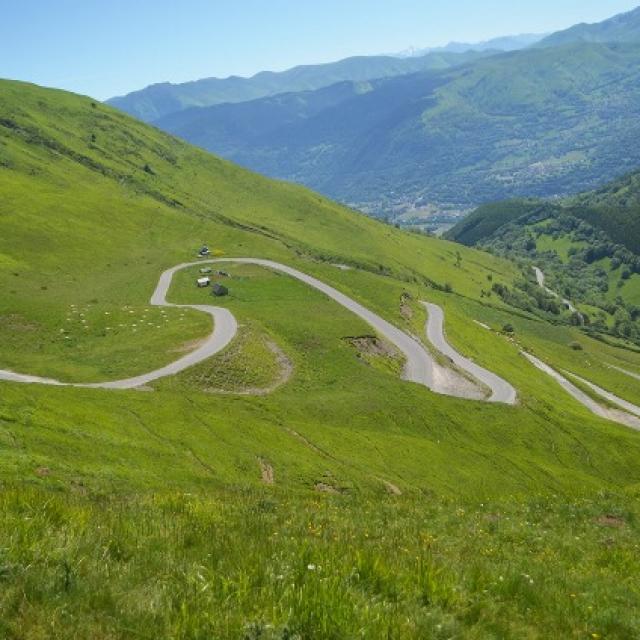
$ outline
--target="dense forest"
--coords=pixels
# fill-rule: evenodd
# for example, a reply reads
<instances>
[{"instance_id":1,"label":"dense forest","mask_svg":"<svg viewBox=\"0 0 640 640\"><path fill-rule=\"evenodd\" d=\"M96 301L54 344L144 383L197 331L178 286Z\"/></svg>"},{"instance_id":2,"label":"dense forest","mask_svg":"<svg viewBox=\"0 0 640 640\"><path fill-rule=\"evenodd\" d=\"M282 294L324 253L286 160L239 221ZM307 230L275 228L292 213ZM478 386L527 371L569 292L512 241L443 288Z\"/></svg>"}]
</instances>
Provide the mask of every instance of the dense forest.
<instances>
[{"instance_id":1,"label":"dense forest","mask_svg":"<svg viewBox=\"0 0 640 640\"><path fill-rule=\"evenodd\" d=\"M517 259L523 271L523 278L512 290L501 287L493 291L514 306L576 324L582 324L589 332L606 333L638 342L640 336L640 173L634 172L595 191L559 200L546 201L530 199L505 201L480 207L450 231L448 237L464 244L478 246L496 255ZM536 280L533 266L540 268L547 278L546 285L559 296L550 295ZM572 312L562 299L571 301L578 306L579 312Z\"/></svg>"}]
</instances>

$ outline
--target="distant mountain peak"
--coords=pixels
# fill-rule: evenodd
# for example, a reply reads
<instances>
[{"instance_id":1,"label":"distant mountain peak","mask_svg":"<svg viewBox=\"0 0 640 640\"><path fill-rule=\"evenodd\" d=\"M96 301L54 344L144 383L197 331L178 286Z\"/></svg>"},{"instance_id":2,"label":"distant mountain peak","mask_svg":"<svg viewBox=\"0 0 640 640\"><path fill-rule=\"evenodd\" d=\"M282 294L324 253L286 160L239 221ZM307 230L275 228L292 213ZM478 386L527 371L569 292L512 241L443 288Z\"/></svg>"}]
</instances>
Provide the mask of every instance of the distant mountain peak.
<instances>
[{"instance_id":1,"label":"distant mountain peak","mask_svg":"<svg viewBox=\"0 0 640 640\"><path fill-rule=\"evenodd\" d=\"M498 37L484 41L473 43L466 43L453 41L444 46L423 48L412 46L402 51L390 55L401 58L418 57L431 53L447 52L448 53L462 53L470 51L487 51L491 50L504 51L512 51L523 49L536 43L548 36L548 34L534 34L529 33L523 34L504 36Z\"/></svg>"}]
</instances>

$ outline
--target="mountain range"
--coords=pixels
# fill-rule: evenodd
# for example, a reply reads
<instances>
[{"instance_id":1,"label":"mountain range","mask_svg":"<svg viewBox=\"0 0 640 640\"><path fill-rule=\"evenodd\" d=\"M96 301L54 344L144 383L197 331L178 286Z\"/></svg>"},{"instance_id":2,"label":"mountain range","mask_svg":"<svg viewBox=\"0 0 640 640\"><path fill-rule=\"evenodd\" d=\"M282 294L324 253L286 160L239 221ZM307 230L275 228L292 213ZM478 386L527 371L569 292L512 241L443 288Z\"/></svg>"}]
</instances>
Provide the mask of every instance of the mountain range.
<instances>
[{"instance_id":1,"label":"mountain range","mask_svg":"<svg viewBox=\"0 0 640 640\"><path fill-rule=\"evenodd\" d=\"M411 48L403 52L378 56L356 56L330 63L300 66L281 72L264 71L247 78L236 76L225 78L207 78L190 82L173 84L168 82L155 84L129 94L109 99L107 103L147 122L193 107L204 107L224 103L235 103L283 93L320 89L334 83L345 81L357 82L435 69L445 69L471 60L483 53L517 50L540 41L545 35L523 34L496 38L478 43L450 43L446 46L420 49Z\"/></svg>"},{"instance_id":2,"label":"mountain range","mask_svg":"<svg viewBox=\"0 0 640 640\"><path fill-rule=\"evenodd\" d=\"M465 208L487 201L520 195L551 196L588 189L640 165L640 150L630 142L638 134L640 109L640 47L636 45L577 44L497 55L443 72L423 73L265 99L236 106L226 105L184 111L156 121L158 127L269 176L301 182L332 197L368 211L384 214L405 206L450 205ZM330 93L335 100L325 101Z\"/></svg>"},{"instance_id":3,"label":"mountain range","mask_svg":"<svg viewBox=\"0 0 640 640\"><path fill-rule=\"evenodd\" d=\"M268 75L274 95L233 103L177 109L175 105L153 123L160 128L266 175L298 182L374 215L396 216L411 210L466 210L484 202L525 195L554 196L592 189L640 165L640 150L629 141L638 135L640 108L640 8L595 25L582 25L547 37L527 48L509 52L430 53L420 58L359 58L337 64L293 70L280 76ZM306 83L305 90L287 90L296 83ZM259 79L242 81L245 87ZM151 95L146 89L136 98Z\"/></svg>"},{"instance_id":4,"label":"mountain range","mask_svg":"<svg viewBox=\"0 0 640 640\"><path fill-rule=\"evenodd\" d=\"M300 66L281 72L263 71L249 78L233 76L224 79L210 78L180 84L162 83L153 85L125 96L112 98L106 102L146 122L153 122L163 117L194 107L204 107L224 103L237 103L283 93L315 90L343 81L358 82L428 70L449 68L479 57L488 53L471 51L460 53L441 51L415 57L401 58L394 56L363 56L347 58L334 63Z\"/></svg>"},{"instance_id":5,"label":"mountain range","mask_svg":"<svg viewBox=\"0 0 640 640\"><path fill-rule=\"evenodd\" d=\"M412 57L425 55L434 52L441 52L462 53L470 51L512 51L522 49L534 44L545 38L549 34L519 34L510 36L503 36L475 43L451 42L444 46L440 47L436 47L418 48L412 47L393 55L400 57Z\"/></svg>"},{"instance_id":6,"label":"mountain range","mask_svg":"<svg viewBox=\"0 0 640 640\"><path fill-rule=\"evenodd\" d=\"M599 23L588 24L582 23L549 35L538 42L535 46L543 47L550 46L556 46L573 42L637 42L640 34L640 10L637 8L631 11L620 14Z\"/></svg>"}]
</instances>

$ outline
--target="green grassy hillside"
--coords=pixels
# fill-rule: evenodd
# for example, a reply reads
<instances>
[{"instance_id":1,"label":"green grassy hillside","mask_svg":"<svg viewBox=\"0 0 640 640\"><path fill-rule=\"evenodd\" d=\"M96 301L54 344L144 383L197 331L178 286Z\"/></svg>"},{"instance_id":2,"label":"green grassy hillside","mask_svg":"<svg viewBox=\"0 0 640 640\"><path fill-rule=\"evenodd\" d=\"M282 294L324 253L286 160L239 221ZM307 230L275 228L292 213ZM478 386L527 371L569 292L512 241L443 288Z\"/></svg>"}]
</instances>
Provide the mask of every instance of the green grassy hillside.
<instances>
[{"instance_id":1,"label":"green grassy hillside","mask_svg":"<svg viewBox=\"0 0 640 640\"><path fill-rule=\"evenodd\" d=\"M595 191L579 195L565 203L575 215L605 232L615 243L620 244L637 254L640 253L640 172L635 171L607 184Z\"/></svg>"},{"instance_id":2,"label":"green grassy hillside","mask_svg":"<svg viewBox=\"0 0 640 640\"><path fill-rule=\"evenodd\" d=\"M640 479L640 435L593 416L519 356L521 346L639 403L636 381L606 365L640 372L640 353L589 338L574 327L550 323L511 307L490 292L493 282L512 287L520 271L510 262L473 249L395 229L364 217L297 186L267 180L207 154L87 98L4 80L0 85L0 327L0 368L75 381L101 380L141 372L170 361L211 329L198 313L166 309L166 316L146 305L162 269L192 258L204 241L219 255L273 258L321 278L408 331L422 335L425 317L420 298L444 306L448 338L458 349L514 383L521 402L515 408L449 398L399 380L397 363L359 353L356 338L372 333L367 325L316 291L283 275L231 263L227 304L242 325L239 340L216 358L139 392L0 383L0 479L5 542L0 553L0 630L7 638L66 637L342 637L364 633L369 637L542 637L592 634L624 638L637 631L638 580L630 562ZM195 268L175 278L170 301L209 303L207 291L194 288ZM578 557L575 536L588 539L567 577L569 559ZM571 616L553 603L562 597L573 603ZM273 387L266 395L242 395L244 390ZM614 578L626 569L623 592ZM511 322L516 337L500 333Z\"/></svg>"}]
</instances>

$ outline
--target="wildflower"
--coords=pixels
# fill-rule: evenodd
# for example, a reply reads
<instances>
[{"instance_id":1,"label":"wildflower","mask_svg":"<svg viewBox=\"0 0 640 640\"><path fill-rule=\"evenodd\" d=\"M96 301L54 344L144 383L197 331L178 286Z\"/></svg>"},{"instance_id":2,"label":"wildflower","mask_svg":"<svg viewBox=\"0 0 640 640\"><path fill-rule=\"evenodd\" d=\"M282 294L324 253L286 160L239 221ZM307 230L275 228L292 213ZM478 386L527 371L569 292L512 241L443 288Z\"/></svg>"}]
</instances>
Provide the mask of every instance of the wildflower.
<instances>
[{"instance_id":1,"label":"wildflower","mask_svg":"<svg viewBox=\"0 0 640 640\"><path fill-rule=\"evenodd\" d=\"M314 564L308 564L307 569L310 571L315 571L316 569L316 565Z\"/></svg>"}]
</instances>

